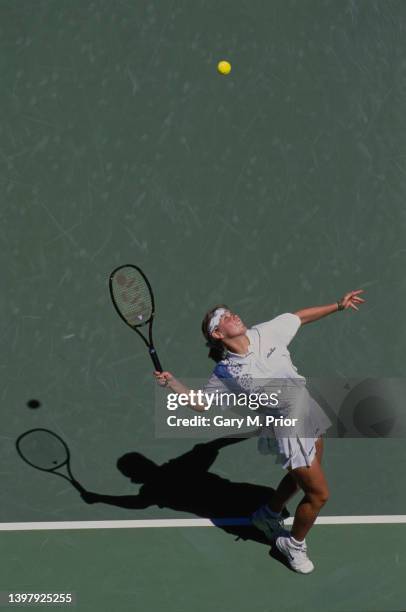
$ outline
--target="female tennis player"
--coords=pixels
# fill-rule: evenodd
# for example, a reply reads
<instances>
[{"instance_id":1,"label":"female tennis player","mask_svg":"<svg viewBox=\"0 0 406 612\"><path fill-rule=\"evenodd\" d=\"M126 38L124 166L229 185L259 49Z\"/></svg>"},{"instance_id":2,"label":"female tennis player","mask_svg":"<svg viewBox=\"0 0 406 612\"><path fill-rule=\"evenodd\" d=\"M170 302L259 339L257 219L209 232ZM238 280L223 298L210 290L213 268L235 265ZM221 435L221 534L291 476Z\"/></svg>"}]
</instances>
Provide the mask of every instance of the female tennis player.
<instances>
[{"instance_id":1,"label":"female tennis player","mask_svg":"<svg viewBox=\"0 0 406 612\"><path fill-rule=\"evenodd\" d=\"M276 459L287 471L268 504L258 509L252 516L252 523L264 532L286 558L292 569L303 574L310 573L315 567L308 557L305 538L321 509L328 500L329 493L326 478L322 468L323 442L322 436L331 424L330 420L325 416L320 407L305 389L306 405L304 411L306 437L297 436L270 440L263 436L259 438L260 448L276 455ZM224 387L224 382L231 378L247 389L247 381L268 377L307 382L298 372L291 360L288 346L301 325L312 322L338 311L349 309L359 310L358 306L365 301L359 294L364 291L360 289L347 293L336 303L303 309L293 313L284 313L267 322L247 328L238 315L234 313L225 305L218 305L206 313L202 325L202 330L210 349L209 355L217 364L205 390L214 392ZM297 507L291 532L284 529L281 513L288 500L301 489L304 495ZM167 371L162 372L154 371L158 384L169 387L174 393L191 393L189 389ZM189 405L197 411L204 411L205 405ZM305 405L301 401L300 410Z\"/></svg>"}]
</instances>

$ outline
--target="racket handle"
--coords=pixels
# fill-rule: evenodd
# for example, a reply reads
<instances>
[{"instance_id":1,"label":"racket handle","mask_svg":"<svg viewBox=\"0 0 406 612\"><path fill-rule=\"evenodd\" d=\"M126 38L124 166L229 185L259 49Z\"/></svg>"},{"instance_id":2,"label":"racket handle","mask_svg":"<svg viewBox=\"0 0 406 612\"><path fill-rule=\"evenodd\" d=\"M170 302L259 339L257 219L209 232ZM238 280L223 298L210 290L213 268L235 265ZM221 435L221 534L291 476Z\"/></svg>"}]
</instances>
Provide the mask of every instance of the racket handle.
<instances>
[{"instance_id":1,"label":"racket handle","mask_svg":"<svg viewBox=\"0 0 406 612\"><path fill-rule=\"evenodd\" d=\"M72 479L71 481L72 485L78 490L79 493L87 492L86 491L82 485L77 481L74 479Z\"/></svg>"},{"instance_id":2,"label":"racket handle","mask_svg":"<svg viewBox=\"0 0 406 612\"><path fill-rule=\"evenodd\" d=\"M157 354L155 348L151 347L150 346L149 351L150 355L154 365L157 371L162 372L163 370L162 366L161 365Z\"/></svg>"}]
</instances>

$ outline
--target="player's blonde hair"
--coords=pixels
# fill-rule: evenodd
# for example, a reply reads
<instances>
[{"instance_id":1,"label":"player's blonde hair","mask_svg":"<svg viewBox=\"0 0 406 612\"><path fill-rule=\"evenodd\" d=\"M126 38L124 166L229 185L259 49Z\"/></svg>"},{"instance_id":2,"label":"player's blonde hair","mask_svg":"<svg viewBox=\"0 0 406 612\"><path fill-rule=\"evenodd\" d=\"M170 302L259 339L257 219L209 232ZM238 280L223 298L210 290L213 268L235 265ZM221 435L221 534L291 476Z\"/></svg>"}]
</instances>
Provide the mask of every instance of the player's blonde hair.
<instances>
[{"instance_id":1,"label":"player's blonde hair","mask_svg":"<svg viewBox=\"0 0 406 612\"><path fill-rule=\"evenodd\" d=\"M212 359L217 363L224 357L225 351L225 347L222 341L214 339L208 331L208 327L211 319L216 309L221 308L226 308L224 309L229 310L228 306L224 304L217 304L206 313L203 319L201 327L204 336L206 340L206 345L209 349L208 357Z\"/></svg>"}]
</instances>

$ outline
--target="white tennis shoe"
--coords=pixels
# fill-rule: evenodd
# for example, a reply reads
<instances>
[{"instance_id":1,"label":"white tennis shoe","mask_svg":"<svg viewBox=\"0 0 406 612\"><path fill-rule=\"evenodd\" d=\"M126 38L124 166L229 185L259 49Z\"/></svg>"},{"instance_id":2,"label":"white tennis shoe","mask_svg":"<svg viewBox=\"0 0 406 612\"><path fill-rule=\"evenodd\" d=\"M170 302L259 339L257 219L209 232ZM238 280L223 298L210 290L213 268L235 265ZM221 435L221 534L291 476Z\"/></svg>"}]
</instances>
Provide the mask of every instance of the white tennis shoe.
<instances>
[{"instance_id":1,"label":"white tennis shoe","mask_svg":"<svg viewBox=\"0 0 406 612\"><path fill-rule=\"evenodd\" d=\"M275 544L279 551L286 557L291 568L298 573L308 574L314 570L314 565L308 557L307 554L307 547L305 542L301 545L297 545L292 541L290 537L286 537L282 536L277 538Z\"/></svg>"},{"instance_id":2,"label":"white tennis shoe","mask_svg":"<svg viewBox=\"0 0 406 612\"><path fill-rule=\"evenodd\" d=\"M267 506L266 505L260 507L251 517L251 522L255 527L263 532L270 541L274 540L279 536L288 536L291 534L284 527L284 522L282 517L275 518L271 515Z\"/></svg>"}]
</instances>

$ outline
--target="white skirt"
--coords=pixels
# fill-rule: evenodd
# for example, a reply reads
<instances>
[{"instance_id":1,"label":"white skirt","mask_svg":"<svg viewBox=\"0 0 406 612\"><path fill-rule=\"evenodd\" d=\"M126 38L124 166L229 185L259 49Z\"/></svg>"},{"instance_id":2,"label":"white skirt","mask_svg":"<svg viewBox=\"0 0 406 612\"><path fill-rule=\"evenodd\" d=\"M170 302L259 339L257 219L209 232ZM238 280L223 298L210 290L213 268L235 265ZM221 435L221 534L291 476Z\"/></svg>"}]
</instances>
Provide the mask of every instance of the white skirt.
<instances>
[{"instance_id":1,"label":"white skirt","mask_svg":"<svg viewBox=\"0 0 406 612\"><path fill-rule=\"evenodd\" d=\"M296 388L291 397L296 401L286 402L276 409L276 413L270 409L267 414L300 419L299 433L295 433L294 429L289 431L285 428L274 426L262 427L258 441L258 449L261 454L275 455L275 463L280 464L285 468L310 467L316 455L316 440L333 424L316 401L311 396L304 385L299 389Z\"/></svg>"}]
</instances>

